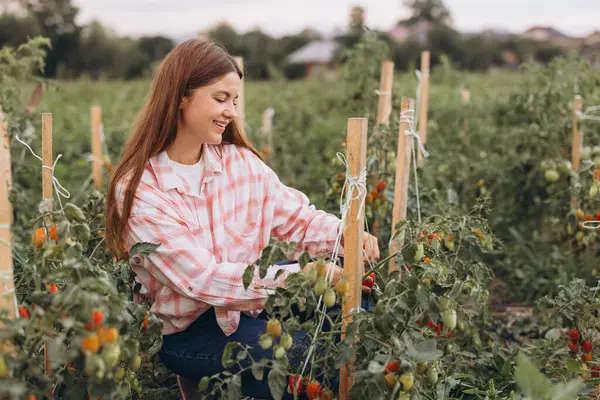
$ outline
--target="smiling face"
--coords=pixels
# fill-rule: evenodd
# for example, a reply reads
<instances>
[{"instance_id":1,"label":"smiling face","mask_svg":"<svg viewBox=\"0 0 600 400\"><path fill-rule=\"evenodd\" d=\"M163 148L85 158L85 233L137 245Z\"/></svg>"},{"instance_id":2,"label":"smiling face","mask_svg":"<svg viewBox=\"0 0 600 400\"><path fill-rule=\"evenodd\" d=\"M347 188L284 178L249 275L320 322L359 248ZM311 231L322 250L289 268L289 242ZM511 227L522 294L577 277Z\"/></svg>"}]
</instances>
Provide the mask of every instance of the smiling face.
<instances>
[{"instance_id":1,"label":"smiling face","mask_svg":"<svg viewBox=\"0 0 600 400\"><path fill-rule=\"evenodd\" d=\"M237 73L231 71L210 85L201 87L193 91L191 96L184 97L181 105L182 115L177 136L182 136L183 141L189 145L214 144L220 144L226 127L237 115L235 107L237 103L237 98L241 80Z\"/></svg>"}]
</instances>

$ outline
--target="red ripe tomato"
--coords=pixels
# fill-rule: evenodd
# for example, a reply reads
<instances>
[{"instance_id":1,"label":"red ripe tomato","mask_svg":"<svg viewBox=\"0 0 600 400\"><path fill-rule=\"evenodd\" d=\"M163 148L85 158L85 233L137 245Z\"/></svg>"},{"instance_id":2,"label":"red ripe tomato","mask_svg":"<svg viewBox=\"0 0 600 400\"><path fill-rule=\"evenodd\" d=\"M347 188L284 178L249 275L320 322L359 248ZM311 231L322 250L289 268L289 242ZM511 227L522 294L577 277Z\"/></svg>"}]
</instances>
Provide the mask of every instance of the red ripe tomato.
<instances>
[{"instance_id":1,"label":"red ripe tomato","mask_svg":"<svg viewBox=\"0 0 600 400\"><path fill-rule=\"evenodd\" d=\"M307 385L306 392L307 397L311 400L316 399L319 395L321 386L319 382L315 381L312 381Z\"/></svg>"},{"instance_id":2,"label":"red ripe tomato","mask_svg":"<svg viewBox=\"0 0 600 400\"><path fill-rule=\"evenodd\" d=\"M569 335L572 340L576 340L578 339L580 334L578 330L574 329L572 330L571 330Z\"/></svg>"}]
</instances>

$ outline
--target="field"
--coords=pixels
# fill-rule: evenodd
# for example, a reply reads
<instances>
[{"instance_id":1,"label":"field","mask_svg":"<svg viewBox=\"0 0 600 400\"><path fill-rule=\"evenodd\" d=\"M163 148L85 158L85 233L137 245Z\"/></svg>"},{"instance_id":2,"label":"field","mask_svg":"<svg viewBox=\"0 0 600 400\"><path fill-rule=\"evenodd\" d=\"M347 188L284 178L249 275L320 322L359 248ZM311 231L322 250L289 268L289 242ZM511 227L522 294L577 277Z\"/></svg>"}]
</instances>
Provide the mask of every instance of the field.
<instances>
[{"instance_id":1,"label":"field","mask_svg":"<svg viewBox=\"0 0 600 400\"><path fill-rule=\"evenodd\" d=\"M350 398L439 399L555 399L594 398L600 379L598 333L598 232L582 224L600 219L599 193L600 125L586 110L600 102L600 71L579 59L556 59L549 66L523 65L519 71L473 74L455 70L447 60L432 69L430 78L427 150L430 154L418 170L418 198L412 169L408 193L407 219L391 230L401 97L416 97L417 79L415 73L395 74L389 127L376 125L380 72L385 56L380 43L367 39L351 51L339 81L293 81L245 82L246 131L259 150L269 143L260 128L263 110L274 108L272 146L264 157L284 183L305 193L318 208L340 215L339 200L346 175L335 153L344 152L348 118L368 117L367 187L365 211L369 229L379 237L384 260L371 266L374 278L371 312L358 312L348 326L346 339L336 343L334 332L317 332L316 322L320 314L300 326L320 339L329 355L314 359L303 388L315 392L314 399L338 396L327 375L353 359L355 372ZM50 82L37 111L28 117L21 112L34 86L33 79L14 68L0 69L0 97L8 122L8 135L26 140L41 155L41 113L53 113L53 156L61 155L53 174L71 194L62 213L55 196L53 213L47 213L42 202L42 165L18 141L11 140L12 255L20 319L6 320L0 336L13 347L0 358L0 391L15 399L42 398L55 388L54 399L111 398L176 399L175 381L154 356L160 345L160 321L143 305L133 304L133 277L126 260L117 260L104 249L103 191L91 184L90 106L101 105L106 153L117 164L124 141L149 89L149 81L122 82L98 81ZM224 366L244 365L239 372L212 378L213 390L223 398L239 398L240 373L251 373L269 380L274 398L279 398L299 371L290 369L286 342L276 329L264 334L273 344L273 359L251 360L247 352L233 345L223 357ZM342 303L345 293L318 287L323 277L298 274L288 278L287 288L270 297L266 307L283 331L293 333L300 325L292 314L292 305L314 312L323 291L333 303ZM572 170L573 101L576 95L582 96L587 119L576 118L575 128L584 133L580 169ZM263 268L282 254L285 244L273 242L258 264ZM150 253L153 247L141 245L130 252L130 257ZM387 256L392 257L402 271L388 272ZM342 329L342 316L330 314L335 327ZM469 88L470 101L462 102L461 89ZM44 346L52 362L44 371ZM45 239L31 242L37 227ZM57 241L49 236L56 225Z\"/></svg>"}]
</instances>

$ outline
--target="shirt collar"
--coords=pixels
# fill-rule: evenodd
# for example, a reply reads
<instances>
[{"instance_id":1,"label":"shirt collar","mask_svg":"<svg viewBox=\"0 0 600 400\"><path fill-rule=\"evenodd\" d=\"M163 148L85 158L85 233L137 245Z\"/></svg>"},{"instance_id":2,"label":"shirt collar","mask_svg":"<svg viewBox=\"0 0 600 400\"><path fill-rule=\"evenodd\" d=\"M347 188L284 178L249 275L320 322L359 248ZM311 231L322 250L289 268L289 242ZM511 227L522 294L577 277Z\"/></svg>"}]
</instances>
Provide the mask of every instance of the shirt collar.
<instances>
[{"instance_id":1,"label":"shirt collar","mask_svg":"<svg viewBox=\"0 0 600 400\"><path fill-rule=\"evenodd\" d=\"M170 160L166 151L162 151L150 159L149 163L157 179L159 190L164 191L179 188L183 188L184 184L182 180L171 165ZM203 150L199 165L203 168L205 182L211 181L215 175L222 173L223 165L223 161L221 156L218 151L218 145L213 145L203 144Z\"/></svg>"}]
</instances>

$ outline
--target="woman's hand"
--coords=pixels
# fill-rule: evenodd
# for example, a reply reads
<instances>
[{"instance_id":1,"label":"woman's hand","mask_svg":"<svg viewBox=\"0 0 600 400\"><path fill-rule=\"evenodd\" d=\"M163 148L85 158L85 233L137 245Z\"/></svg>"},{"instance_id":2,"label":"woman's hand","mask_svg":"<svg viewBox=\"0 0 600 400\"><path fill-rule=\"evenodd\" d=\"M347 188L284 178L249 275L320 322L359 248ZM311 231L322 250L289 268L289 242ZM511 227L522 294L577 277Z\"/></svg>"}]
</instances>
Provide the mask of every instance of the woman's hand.
<instances>
[{"instance_id":1,"label":"woman's hand","mask_svg":"<svg viewBox=\"0 0 600 400\"><path fill-rule=\"evenodd\" d=\"M367 232L363 232L363 262L370 260L378 260L380 257L380 253L378 245L378 240L375 236L371 235ZM342 235L341 240L341 244L343 248L344 245L344 236Z\"/></svg>"},{"instance_id":2,"label":"woman's hand","mask_svg":"<svg viewBox=\"0 0 600 400\"><path fill-rule=\"evenodd\" d=\"M378 239L374 236L364 231L363 240L363 262L368 261L378 260L380 257L380 253L378 245Z\"/></svg>"}]
</instances>

